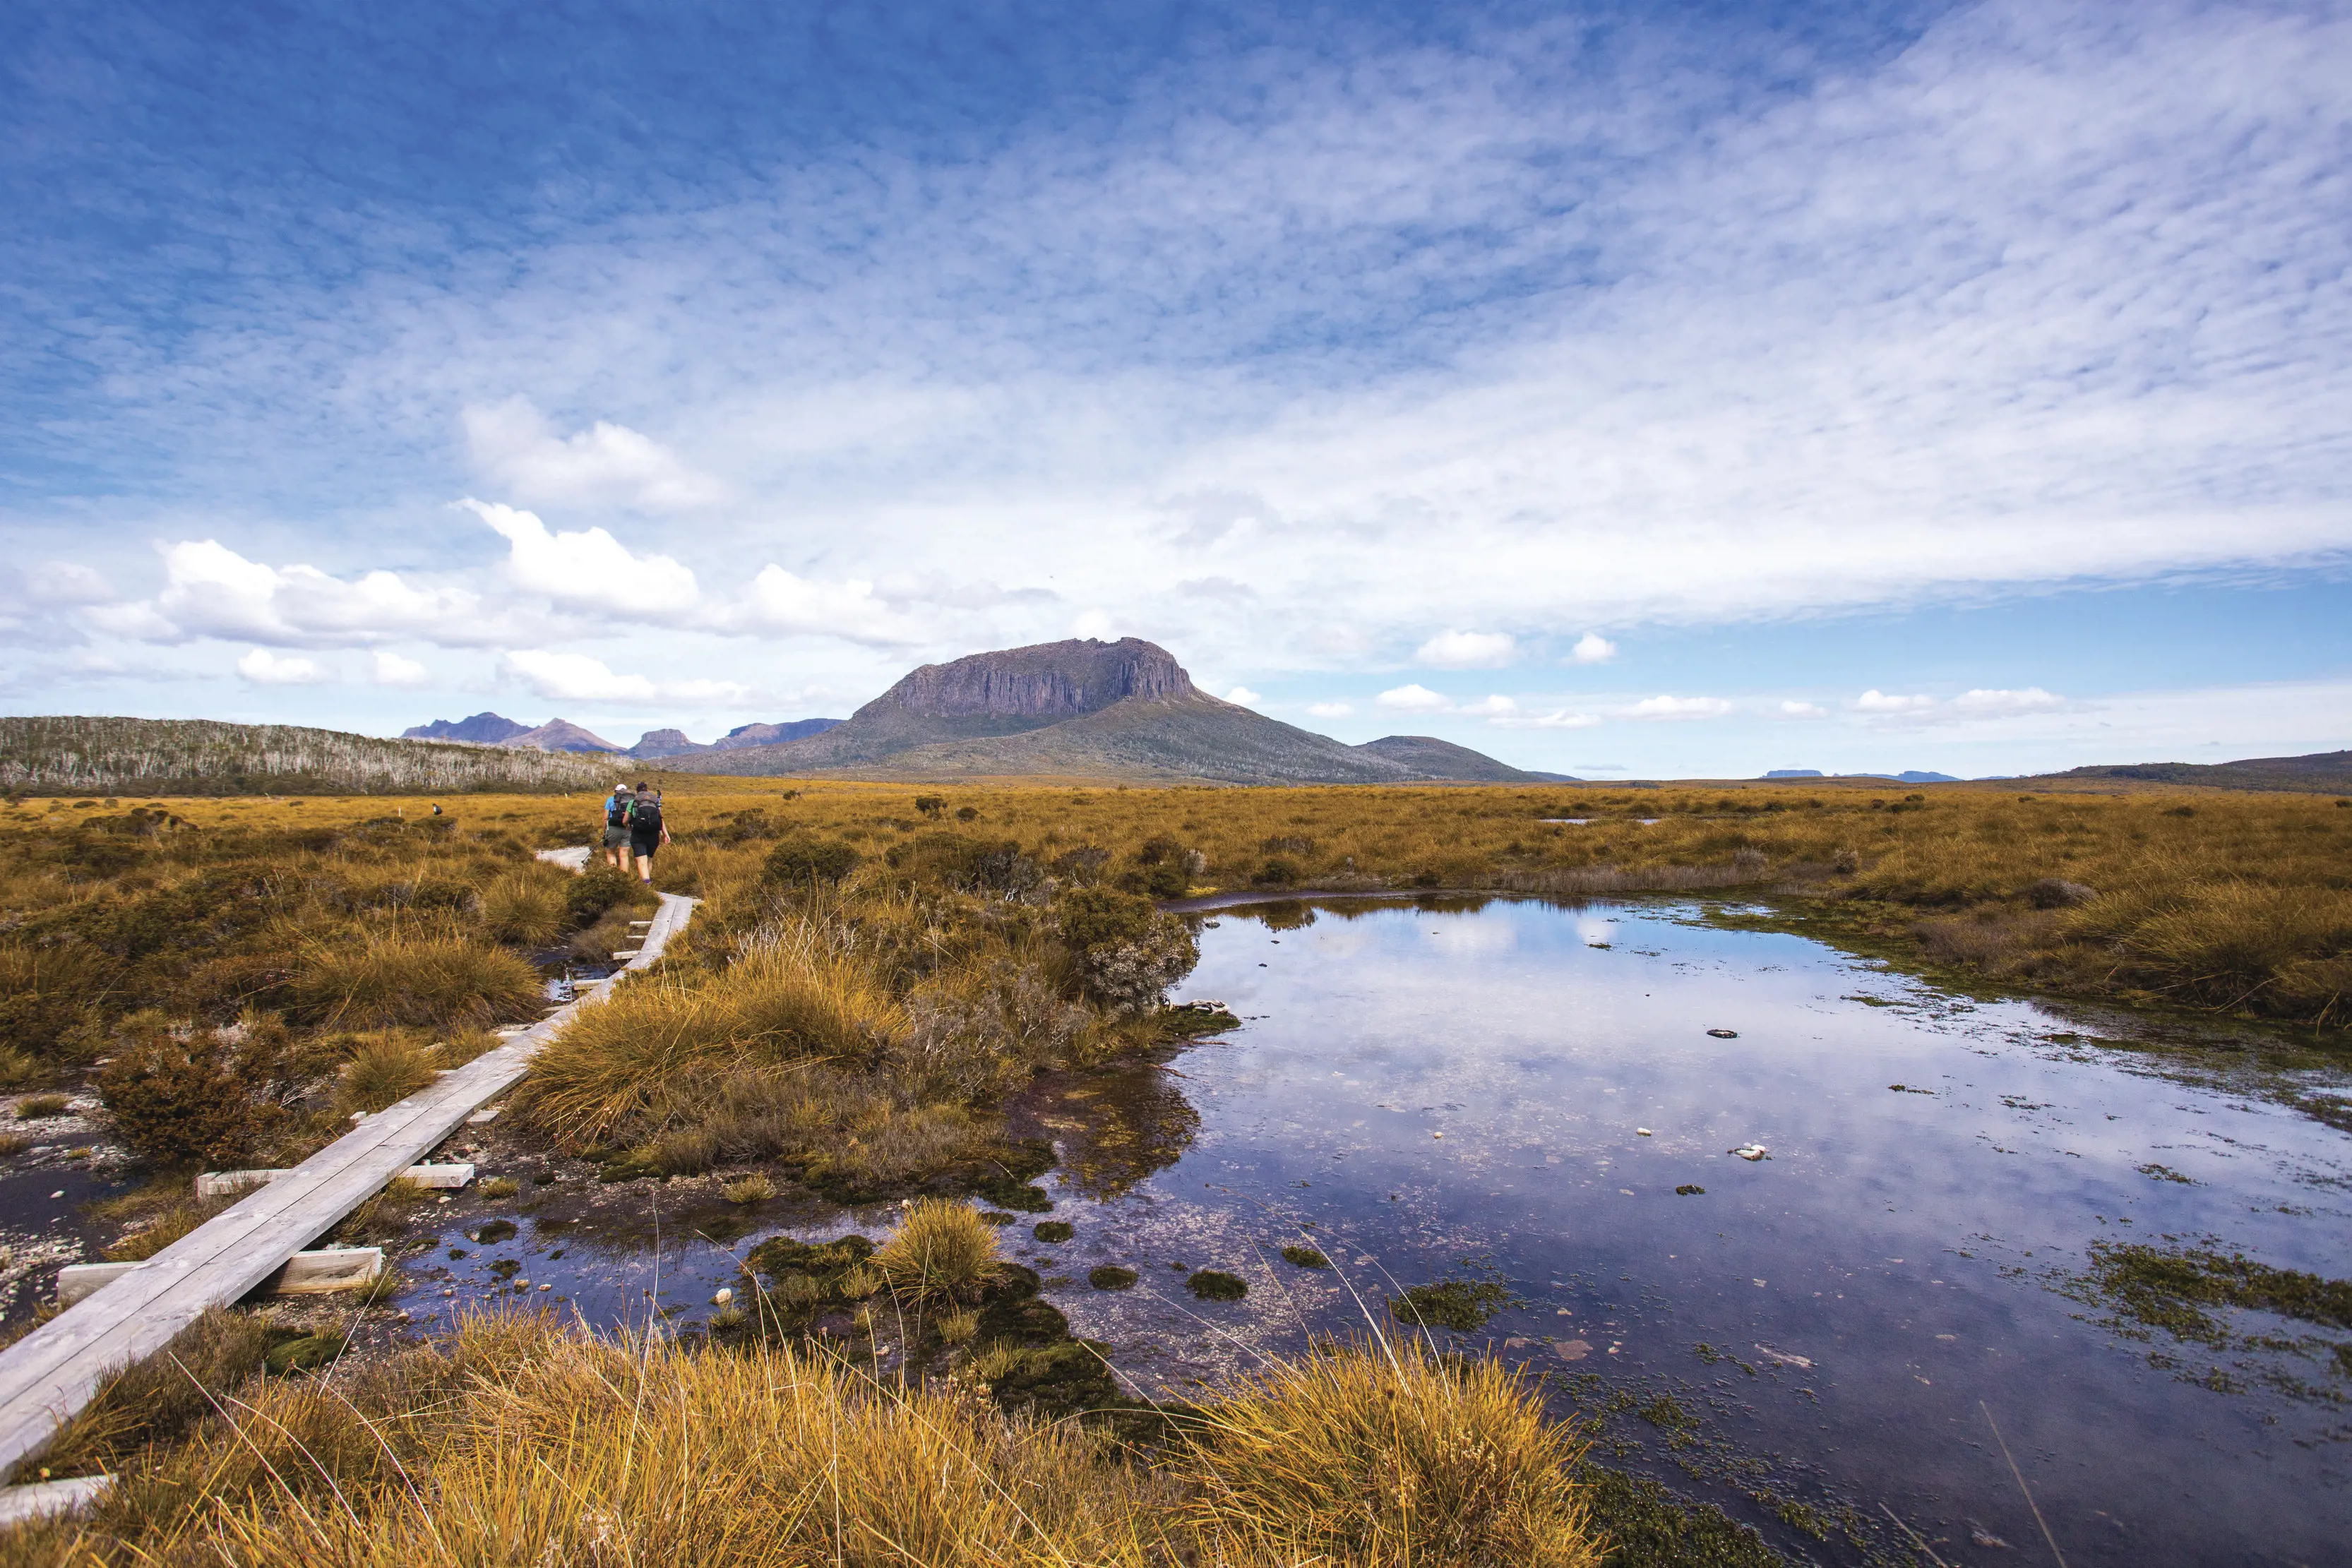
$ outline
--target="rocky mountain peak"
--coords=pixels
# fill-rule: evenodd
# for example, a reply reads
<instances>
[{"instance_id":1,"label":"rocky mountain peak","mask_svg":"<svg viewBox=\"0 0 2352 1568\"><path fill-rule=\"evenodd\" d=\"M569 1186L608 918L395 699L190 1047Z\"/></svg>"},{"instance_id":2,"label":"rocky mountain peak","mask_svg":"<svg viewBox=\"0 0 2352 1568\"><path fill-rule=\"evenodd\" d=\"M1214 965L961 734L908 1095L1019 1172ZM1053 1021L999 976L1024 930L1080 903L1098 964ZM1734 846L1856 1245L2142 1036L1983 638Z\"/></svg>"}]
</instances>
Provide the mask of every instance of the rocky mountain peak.
<instances>
[{"instance_id":1,"label":"rocky mountain peak","mask_svg":"<svg viewBox=\"0 0 2352 1568\"><path fill-rule=\"evenodd\" d=\"M1125 638L1109 643L1095 639L1071 640L973 654L949 663L918 667L858 713L857 717L881 717L896 713L930 718L983 716L1058 718L1094 713L1127 698L1181 698L1197 695L1188 674L1166 650L1141 639Z\"/></svg>"}]
</instances>

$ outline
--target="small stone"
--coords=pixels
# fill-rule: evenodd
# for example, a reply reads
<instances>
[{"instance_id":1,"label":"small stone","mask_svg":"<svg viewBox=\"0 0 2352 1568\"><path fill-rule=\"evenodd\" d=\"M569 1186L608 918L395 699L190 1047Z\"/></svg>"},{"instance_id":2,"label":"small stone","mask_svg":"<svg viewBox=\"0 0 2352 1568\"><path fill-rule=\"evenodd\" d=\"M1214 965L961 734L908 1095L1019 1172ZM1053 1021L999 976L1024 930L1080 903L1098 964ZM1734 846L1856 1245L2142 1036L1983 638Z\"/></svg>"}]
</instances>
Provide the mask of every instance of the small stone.
<instances>
[{"instance_id":1,"label":"small stone","mask_svg":"<svg viewBox=\"0 0 2352 1568\"><path fill-rule=\"evenodd\" d=\"M732 1288L722 1287L716 1291L713 1300L713 1304L724 1307L733 1301Z\"/></svg>"},{"instance_id":2,"label":"small stone","mask_svg":"<svg viewBox=\"0 0 2352 1568\"><path fill-rule=\"evenodd\" d=\"M1705 1031L1711 1037L1721 1039L1738 1039L1738 1032L1729 1029L1715 1028Z\"/></svg>"},{"instance_id":3,"label":"small stone","mask_svg":"<svg viewBox=\"0 0 2352 1568\"><path fill-rule=\"evenodd\" d=\"M1654 1136L1652 1130L1645 1127L1636 1127L1637 1135L1645 1137Z\"/></svg>"}]
</instances>

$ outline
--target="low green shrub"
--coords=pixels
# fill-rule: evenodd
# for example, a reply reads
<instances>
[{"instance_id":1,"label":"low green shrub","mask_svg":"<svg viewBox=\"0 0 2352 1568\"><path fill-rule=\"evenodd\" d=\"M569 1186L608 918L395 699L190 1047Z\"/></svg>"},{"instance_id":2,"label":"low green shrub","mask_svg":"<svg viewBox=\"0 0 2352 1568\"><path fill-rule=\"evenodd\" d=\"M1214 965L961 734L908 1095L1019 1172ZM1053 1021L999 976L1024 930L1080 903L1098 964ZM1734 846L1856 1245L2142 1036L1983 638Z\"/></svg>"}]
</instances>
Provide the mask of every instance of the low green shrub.
<instances>
[{"instance_id":1,"label":"low green shrub","mask_svg":"<svg viewBox=\"0 0 2352 1568\"><path fill-rule=\"evenodd\" d=\"M774 845L763 862L762 875L766 883L789 887L837 884L854 871L862 858L853 846L838 839L821 839L804 832L793 832Z\"/></svg>"}]
</instances>

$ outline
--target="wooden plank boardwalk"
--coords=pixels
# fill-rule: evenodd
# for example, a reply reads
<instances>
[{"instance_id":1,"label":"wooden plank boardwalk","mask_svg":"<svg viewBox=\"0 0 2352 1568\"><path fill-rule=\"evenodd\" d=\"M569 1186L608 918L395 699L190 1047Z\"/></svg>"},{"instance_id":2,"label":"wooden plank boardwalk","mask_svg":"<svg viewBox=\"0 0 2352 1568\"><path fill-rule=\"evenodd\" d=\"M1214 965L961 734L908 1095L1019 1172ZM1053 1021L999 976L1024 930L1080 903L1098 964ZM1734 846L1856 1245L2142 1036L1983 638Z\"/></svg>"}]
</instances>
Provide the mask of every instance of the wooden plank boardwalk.
<instances>
[{"instance_id":1,"label":"wooden plank boardwalk","mask_svg":"<svg viewBox=\"0 0 2352 1568\"><path fill-rule=\"evenodd\" d=\"M497 1049L445 1075L428 1089L364 1120L351 1133L0 1353L0 1473L41 1448L88 1402L106 1375L154 1353L210 1307L238 1301L450 1134L476 1109L521 1079L532 1056L583 1007L604 998L609 980ZM665 894L642 949L623 972L649 967L690 917L697 900ZM544 857L578 867L577 852L550 852Z\"/></svg>"}]
</instances>

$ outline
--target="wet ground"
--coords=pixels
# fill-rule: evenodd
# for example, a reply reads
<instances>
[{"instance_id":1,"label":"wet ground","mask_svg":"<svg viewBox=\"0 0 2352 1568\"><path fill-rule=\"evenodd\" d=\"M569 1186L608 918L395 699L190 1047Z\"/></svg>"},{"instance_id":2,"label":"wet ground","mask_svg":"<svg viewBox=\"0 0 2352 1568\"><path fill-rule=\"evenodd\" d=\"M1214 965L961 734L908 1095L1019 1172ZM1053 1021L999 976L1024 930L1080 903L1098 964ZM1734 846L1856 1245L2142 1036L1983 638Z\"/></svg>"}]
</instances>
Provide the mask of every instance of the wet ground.
<instances>
[{"instance_id":1,"label":"wet ground","mask_svg":"<svg viewBox=\"0 0 2352 1568\"><path fill-rule=\"evenodd\" d=\"M2183 1047L2178 1029L1951 996L1799 937L1711 928L1700 904L1451 901L1259 904L1211 915L1187 995L1225 1001L1245 1025L1150 1064L1042 1082L1013 1114L1061 1147L1052 1216L1022 1216L1005 1239L1139 1393L1190 1396L1316 1334L1396 1327L1385 1302L1407 1288L1456 1281L1455 1302L1506 1302L1475 1330L1425 1329L1436 1343L1522 1362L1559 1408L1593 1420L1605 1462L1667 1479L1819 1562L1858 1562L1903 1543L1891 1510L1951 1564L2047 1559L2040 1515L2069 1563L2343 1563L2352 1557L2351 1326L2216 1306L2185 1334L2125 1310L2093 1281L2094 1259L2231 1255L2332 1281L2352 1276L2352 1138L2312 1109L2342 1105L2343 1074L2266 1071L2261 1052ZM462 1197L400 1302L423 1327L467 1304L525 1298L609 1323L696 1323L761 1236L887 1232L892 1212L728 1205L711 1180L612 1186L494 1145L490 1128L476 1155L545 1167L515 1209ZM1184 1281L1207 1267L1247 1281L1241 1301L1197 1301ZM1099 1265L1137 1269L1132 1290L1091 1290ZM1065 1244L1032 1239L1041 1218L1076 1227ZM1327 1253L1328 1270L1284 1260L1284 1245Z\"/></svg>"}]
</instances>

